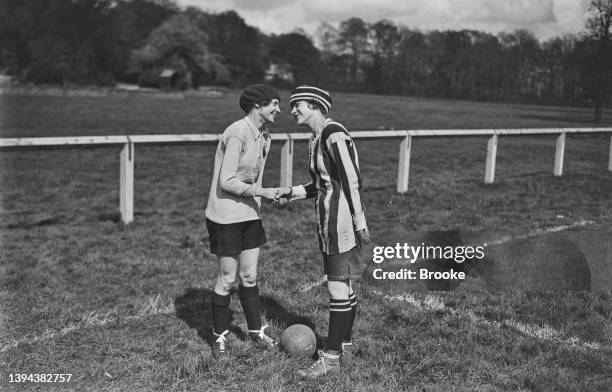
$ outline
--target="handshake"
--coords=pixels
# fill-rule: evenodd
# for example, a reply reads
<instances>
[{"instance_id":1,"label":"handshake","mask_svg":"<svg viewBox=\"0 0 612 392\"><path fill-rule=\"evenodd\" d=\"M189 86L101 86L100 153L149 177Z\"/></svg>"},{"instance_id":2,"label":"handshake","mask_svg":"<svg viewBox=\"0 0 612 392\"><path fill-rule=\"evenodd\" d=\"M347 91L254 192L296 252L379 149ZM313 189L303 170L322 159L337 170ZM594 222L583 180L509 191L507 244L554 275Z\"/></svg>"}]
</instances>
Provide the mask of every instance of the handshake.
<instances>
[{"instance_id":1,"label":"handshake","mask_svg":"<svg viewBox=\"0 0 612 392\"><path fill-rule=\"evenodd\" d=\"M267 199L278 203L282 197L289 197L292 193L292 189L289 187L279 187L275 188L261 188L261 196Z\"/></svg>"},{"instance_id":2,"label":"handshake","mask_svg":"<svg viewBox=\"0 0 612 392\"><path fill-rule=\"evenodd\" d=\"M290 198L293 193L291 187L279 187L275 188L261 188L260 196L272 201L275 203L281 203L280 198ZM357 238L362 246L364 246L371 243L372 241L369 231L367 227L356 231Z\"/></svg>"}]
</instances>

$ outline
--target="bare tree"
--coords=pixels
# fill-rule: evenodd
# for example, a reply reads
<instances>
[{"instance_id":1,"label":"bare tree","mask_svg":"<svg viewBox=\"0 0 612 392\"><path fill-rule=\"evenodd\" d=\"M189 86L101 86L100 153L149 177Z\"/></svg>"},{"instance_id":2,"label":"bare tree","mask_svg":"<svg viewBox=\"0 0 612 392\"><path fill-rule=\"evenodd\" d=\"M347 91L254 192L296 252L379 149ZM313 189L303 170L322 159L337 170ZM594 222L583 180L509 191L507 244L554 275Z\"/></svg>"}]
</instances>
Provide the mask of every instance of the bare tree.
<instances>
[{"instance_id":1,"label":"bare tree","mask_svg":"<svg viewBox=\"0 0 612 392\"><path fill-rule=\"evenodd\" d=\"M361 69L360 65L369 49L369 43L368 38L369 26L362 19L353 17L341 23L339 31L338 42L341 49L347 52L350 58L350 72L352 89L357 89L359 82L359 78L358 76Z\"/></svg>"},{"instance_id":2,"label":"bare tree","mask_svg":"<svg viewBox=\"0 0 612 392\"><path fill-rule=\"evenodd\" d=\"M591 0L589 7L591 15L587 22L587 27L591 36L595 41L596 46L595 55L592 59L591 71L594 72L592 85L595 87L591 94L595 102L594 120L599 121L601 120L603 105L610 93L610 88L612 76L612 49L610 44L612 21L612 0Z\"/></svg>"},{"instance_id":3,"label":"bare tree","mask_svg":"<svg viewBox=\"0 0 612 392\"><path fill-rule=\"evenodd\" d=\"M324 59L326 60L333 54L339 51L337 47L338 35L339 34L337 29L328 23L323 22L318 29L316 34L318 45L321 49L322 54Z\"/></svg>"}]
</instances>

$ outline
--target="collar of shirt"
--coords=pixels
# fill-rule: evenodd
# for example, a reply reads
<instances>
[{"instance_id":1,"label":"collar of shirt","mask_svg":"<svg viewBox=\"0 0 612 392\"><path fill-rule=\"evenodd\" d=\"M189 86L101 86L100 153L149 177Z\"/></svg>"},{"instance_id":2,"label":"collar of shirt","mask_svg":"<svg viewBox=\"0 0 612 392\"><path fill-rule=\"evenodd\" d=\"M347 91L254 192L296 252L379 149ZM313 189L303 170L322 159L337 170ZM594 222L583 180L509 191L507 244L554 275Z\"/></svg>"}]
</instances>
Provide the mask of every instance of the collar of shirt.
<instances>
[{"instance_id":1,"label":"collar of shirt","mask_svg":"<svg viewBox=\"0 0 612 392\"><path fill-rule=\"evenodd\" d=\"M326 118L328 119L325 119L322 130L314 135L313 141L319 140L322 134L322 131L329 123L333 121L331 118Z\"/></svg>"},{"instance_id":2,"label":"collar of shirt","mask_svg":"<svg viewBox=\"0 0 612 392\"><path fill-rule=\"evenodd\" d=\"M261 129L257 128L257 127L248 116L245 116L244 118L248 126L252 133L254 140L259 140L262 136L267 139L268 134L267 129L264 124Z\"/></svg>"},{"instance_id":3,"label":"collar of shirt","mask_svg":"<svg viewBox=\"0 0 612 392\"><path fill-rule=\"evenodd\" d=\"M323 127L324 128L330 123L333 121L331 118L326 118L328 119L325 119Z\"/></svg>"}]
</instances>

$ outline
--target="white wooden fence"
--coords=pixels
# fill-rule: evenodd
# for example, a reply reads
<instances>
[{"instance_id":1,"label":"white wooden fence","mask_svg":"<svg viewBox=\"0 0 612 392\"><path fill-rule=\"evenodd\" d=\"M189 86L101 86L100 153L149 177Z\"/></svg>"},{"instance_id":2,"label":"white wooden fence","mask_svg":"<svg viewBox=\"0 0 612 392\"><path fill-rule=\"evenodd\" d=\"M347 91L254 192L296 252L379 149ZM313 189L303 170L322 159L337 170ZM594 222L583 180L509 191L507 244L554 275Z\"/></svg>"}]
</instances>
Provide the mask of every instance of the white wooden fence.
<instances>
[{"instance_id":1,"label":"white wooden fence","mask_svg":"<svg viewBox=\"0 0 612 392\"><path fill-rule=\"evenodd\" d=\"M612 172L612 127L595 128L498 129L429 130L396 130L351 132L352 138L400 138L398 174L397 179L397 192L402 193L407 192L408 188L412 137L421 137L488 136L484 181L487 185L494 182L498 139L501 135L557 135L553 171L553 176L562 176L566 134L571 133L611 133L608 170ZM123 136L65 137L9 138L0 138L0 147L61 146L73 145L122 144L123 148L120 154L120 209L122 220L126 224L133 221L134 147L136 143L174 143L197 142L214 142L220 139L221 134L183 134L181 135L145 135ZM307 140L311 137L311 133L273 133L271 139L282 141L281 155L280 186L292 185L294 141Z\"/></svg>"}]
</instances>

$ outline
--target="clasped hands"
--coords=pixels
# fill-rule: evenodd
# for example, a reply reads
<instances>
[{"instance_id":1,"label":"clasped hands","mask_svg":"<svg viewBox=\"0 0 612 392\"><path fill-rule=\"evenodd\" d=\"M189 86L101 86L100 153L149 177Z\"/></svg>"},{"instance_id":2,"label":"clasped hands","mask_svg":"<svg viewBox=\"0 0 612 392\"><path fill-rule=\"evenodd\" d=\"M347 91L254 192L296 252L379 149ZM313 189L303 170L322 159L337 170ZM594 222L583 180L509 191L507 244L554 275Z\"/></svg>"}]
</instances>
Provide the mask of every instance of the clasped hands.
<instances>
[{"instance_id":1,"label":"clasped hands","mask_svg":"<svg viewBox=\"0 0 612 392\"><path fill-rule=\"evenodd\" d=\"M275 188L262 188L261 192L261 196L267 199L271 200L275 203L280 203L280 199L288 196L292 195L292 188L288 187L277 187ZM371 243L372 241L369 231L366 227L364 229L357 231L357 237L362 246Z\"/></svg>"},{"instance_id":2,"label":"clasped hands","mask_svg":"<svg viewBox=\"0 0 612 392\"><path fill-rule=\"evenodd\" d=\"M263 188L261 192L261 196L276 203L280 202L280 198L286 197L292 193L290 187L278 187L274 188Z\"/></svg>"}]
</instances>

